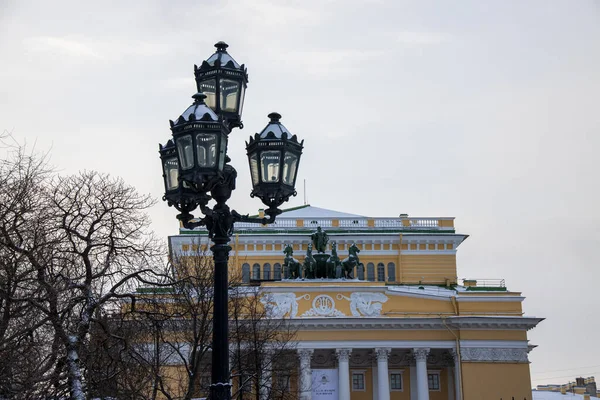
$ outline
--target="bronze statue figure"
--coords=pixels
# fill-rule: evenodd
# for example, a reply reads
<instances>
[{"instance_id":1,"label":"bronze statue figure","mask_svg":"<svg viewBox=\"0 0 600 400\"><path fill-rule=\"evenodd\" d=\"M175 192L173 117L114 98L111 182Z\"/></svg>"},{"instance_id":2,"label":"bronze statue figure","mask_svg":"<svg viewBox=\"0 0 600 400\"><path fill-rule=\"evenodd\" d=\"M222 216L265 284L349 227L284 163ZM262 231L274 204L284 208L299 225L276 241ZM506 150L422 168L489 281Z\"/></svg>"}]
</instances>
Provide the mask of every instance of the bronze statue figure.
<instances>
[{"instance_id":1,"label":"bronze statue figure","mask_svg":"<svg viewBox=\"0 0 600 400\"><path fill-rule=\"evenodd\" d=\"M345 258L342 262L342 278L353 279L352 273L355 267L360 265L360 261L358 255L360 250L354 242L349 249L349 257Z\"/></svg>"},{"instance_id":2,"label":"bronze statue figure","mask_svg":"<svg viewBox=\"0 0 600 400\"><path fill-rule=\"evenodd\" d=\"M314 279L316 270L317 263L315 259L312 254L312 244L308 244L307 252L305 258L303 268L304 266L304 277L307 279Z\"/></svg>"},{"instance_id":3,"label":"bronze statue figure","mask_svg":"<svg viewBox=\"0 0 600 400\"><path fill-rule=\"evenodd\" d=\"M341 267L339 272L337 267L341 266L341 261L338 256L337 249L337 243L332 241L331 248L332 246L331 255L327 261L326 274L327 278L341 278Z\"/></svg>"},{"instance_id":4,"label":"bronze statue figure","mask_svg":"<svg viewBox=\"0 0 600 400\"><path fill-rule=\"evenodd\" d=\"M291 279L296 279L300 277L300 262L293 257L293 248L291 244L286 244L283 252L285 255L283 267L288 269L289 277Z\"/></svg>"},{"instance_id":5,"label":"bronze statue figure","mask_svg":"<svg viewBox=\"0 0 600 400\"><path fill-rule=\"evenodd\" d=\"M322 227L317 227L317 231L311 235L311 238L314 249L316 249L318 253L323 253L326 251L327 245L329 239L327 233L323 232L321 228Z\"/></svg>"}]
</instances>

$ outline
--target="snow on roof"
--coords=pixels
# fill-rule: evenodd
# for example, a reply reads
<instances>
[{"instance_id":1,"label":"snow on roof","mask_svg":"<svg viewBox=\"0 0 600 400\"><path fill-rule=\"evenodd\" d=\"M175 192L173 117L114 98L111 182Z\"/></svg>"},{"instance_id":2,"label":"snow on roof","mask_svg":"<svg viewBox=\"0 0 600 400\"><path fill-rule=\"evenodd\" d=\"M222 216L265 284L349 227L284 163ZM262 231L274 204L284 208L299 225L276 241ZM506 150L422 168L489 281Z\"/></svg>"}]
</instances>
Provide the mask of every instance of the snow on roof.
<instances>
[{"instance_id":1,"label":"snow on roof","mask_svg":"<svg viewBox=\"0 0 600 400\"><path fill-rule=\"evenodd\" d=\"M288 211L283 212L280 217L283 218L366 218L366 216L341 212L307 205L302 207L295 208Z\"/></svg>"},{"instance_id":2,"label":"snow on roof","mask_svg":"<svg viewBox=\"0 0 600 400\"><path fill-rule=\"evenodd\" d=\"M583 400L584 396L579 394L569 393L563 395L559 392L541 391L533 390L532 392L533 400ZM595 397L591 397L592 399Z\"/></svg>"}]
</instances>

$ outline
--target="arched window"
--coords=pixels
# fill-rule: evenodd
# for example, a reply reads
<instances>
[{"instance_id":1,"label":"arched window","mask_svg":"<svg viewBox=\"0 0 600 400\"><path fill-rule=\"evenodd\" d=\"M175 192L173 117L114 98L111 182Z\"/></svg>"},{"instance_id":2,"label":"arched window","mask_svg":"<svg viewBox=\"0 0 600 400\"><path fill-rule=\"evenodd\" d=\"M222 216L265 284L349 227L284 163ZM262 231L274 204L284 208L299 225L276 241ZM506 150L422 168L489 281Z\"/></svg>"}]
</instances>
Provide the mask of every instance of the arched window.
<instances>
[{"instance_id":1,"label":"arched window","mask_svg":"<svg viewBox=\"0 0 600 400\"><path fill-rule=\"evenodd\" d=\"M277 263L275 263L274 266L274 279L277 280L281 280L281 264Z\"/></svg>"},{"instance_id":2,"label":"arched window","mask_svg":"<svg viewBox=\"0 0 600 400\"><path fill-rule=\"evenodd\" d=\"M271 278L271 266L269 263L265 263L263 266L263 279L266 280L270 280Z\"/></svg>"},{"instance_id":3,"label":"arched window","mask_svg":"<svg viewBox=\"0 0 600 400\"><path fill-rule=\"evenodd\" d=\"M385 280L385 265L382 263L378 263L377 268L377 281L384 282Z\"/></svg>"},{"instance_id":4,"label":"arched window","mask_svg":"<svg viewBox=\"0 0 600 400\"><path fill-rule=\"evenodd\" d=\"M397 281L396 280L395 273L395 264L391 262L389 262L387 268L388 266L388 281L393 282Z\"/></svg>"},{"instance_id":5,"label":"arched window","mask_svg":"<svg viewBox=\"0 0 600 400\"><path fill-rule=\"evenodd\" d=\"M289 269L284 263L283 270L283 279L289 279L290 275L289 277Z\"/></svg>"},{"instance_id":6,"label":"arched window","mask_svg":"<svg viewBox=\"0 0 600 400\"><path fill-rule=\"evenodd\" d=\"M365 275L364 266L362 263L356 267L357 271L357 276L359 280L363 280L365 279Z\"/></svg>"},{"instance_id":7,"label":"arched window","mask_svg":"<svg viewBox=\"0 0 600 400\"><path fill-rule=\"evenodd\" d=\"M372 263L368 263L367 266L367 280L370 281L375 281L374 264Z\"/></svg>"},{"instance_id":8,"label":"arched window","mask_svg":"<svg viewBox=\"0 0 600 400\"><path fill-rule=\"evenodd\" d=\"M254 264L253 266L253 270L252 279L256 280L260 280L260 265L258 264Z\"/></svg>"},{"instance_id":9,"label":"arched window","mask_svg":"<svg viewBox=\"0 0 600 400\"><path fill-rule=\"evenodd\" d=\"M242 267L242 282L245 283L249 283L250 281L250 266L248 263L244 263Z\"/></svg>"}]
</instances>

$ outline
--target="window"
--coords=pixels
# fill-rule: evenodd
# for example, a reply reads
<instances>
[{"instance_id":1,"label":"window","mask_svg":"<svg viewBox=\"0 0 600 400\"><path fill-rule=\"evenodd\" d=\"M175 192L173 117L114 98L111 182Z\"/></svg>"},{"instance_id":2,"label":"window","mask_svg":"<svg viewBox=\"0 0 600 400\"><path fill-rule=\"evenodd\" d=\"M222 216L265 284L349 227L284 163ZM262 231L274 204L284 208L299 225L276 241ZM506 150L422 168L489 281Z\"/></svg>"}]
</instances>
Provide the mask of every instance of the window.
<instances>
[{"instance_id":1,"label":"window","mask_svg":"<svg viewBox=\"0 0 600 400\"><path fill-rule=\"evenodd\" d=\"M440 373L438 372L434 372L432 373L428 373L428 386L430 391L440 391Z\"/></svg>"},{"instance_id":2,"label":"window","mask_svg":"<svg viewBox=\"0 0 600 400\"><path fill-rule=\"evenodd\" d=\"M276 380L275 385L276 383L276 389L279 391L284 392L288 392L290 389L290 377L289 375L281 374L275 374Z\"/></svg>"},{"instance_id":3,"label":"window","mask_svg":"<svg viewBox=\"0 0 600 400\"><path fill-rule=\"evenodd\" d=\"M253 270L252 279L259 280L260 278L260 265L258 264L254 264L253 266Z\"/></svg>"},{"instance_id":4,"label":"window","mask_svg":"<svg viewBox=\"0 0 600 400\"><path fill-rule=\"evenodd\" d=\"M388 281L393 282L395 282L396 278L395 277L395 264L393 263L388 263L388 267L387 265L388 271Z\"/></svg>"},{"instance_id":5,"label":"window","mask_svg":"<svg viewBox=\"0 0 600 400\"><path fill-rule=\"evenodd\" d=\"M274 277L272 277L276 280L281 280L281 264L277 263L275 263L274 266Z\"/></svg>"},{"instance_id":6,"label":"window","mask_svg":"<svg viewBox=\"0 0 600 400\"><path fill-rule=\"evenodd\" d=\"M289 270L287 266L285 264L283 267L283 279L289 279Z\"/></svg>"},{"instance_id":7,"label":"window","mask_svg":"<svg viewBox=\"0 0 600 400\"><path fill-rule=\"evenodd\" d=\"M352 375L352 390L355 391L365 391L365 373L363 372L353 372Z\"/></svg>"},{"instance_id":8,"label":"window","mask_svg":"<svg viewBox=\"0 0 600 400\"><path fill-rule=\"evenodd\" d=\"M390 371L390 390L395 391L401 391L403 390L402 383L402 372L400 371Z\"/></svg>"},{"instance_id":9,"label":"window","mask_svg":"<svg viewBox=\"0 0 600 400\"><path fill-rule=\"evenodd\" d=\"M269 263L265 263L263 267L263 279L266 280L270 280L271 278L271 266Z\"/></svg>"},{"instance_id":10,"label":"window","mask_svg":"<svg viewBox=\"0 0 600 400\"><path fill-rule=\"evenodd\" d=\"M359 280L363 280L365 279L365 275L364 266L362 263L356 267L357 271L358 278Z\"/></svg>"},{"instance_id":11,"label":"window","mask_svg":"<svg viewBox=\"0 0 600 400\"><path fill-rule=\"evenodd\" d=\"M245 283L249 283L250 281L250 265L246 263L242 265L242 282Z\"/></svg>"},{"instance_id":12,"label":"window","mask_svg":"<svg viewBox=\"0 0 600 400\"><path fill-rule=\"evenodd\" d=\"M370 281L375 281L374 270L374 264L372 263L368 263L367 266L367 280Z\"/></svg>"},{"instance_id":13,"label":"window","mask_svg":"<svg viewBox=\"0 0 600 400\"><path fill-rule=\"evenodd\" d=\"M377 280L380 282L384 282L385 280L385 267L383 263L378 263L377 268Z\"/></svg>"}]
</instances>

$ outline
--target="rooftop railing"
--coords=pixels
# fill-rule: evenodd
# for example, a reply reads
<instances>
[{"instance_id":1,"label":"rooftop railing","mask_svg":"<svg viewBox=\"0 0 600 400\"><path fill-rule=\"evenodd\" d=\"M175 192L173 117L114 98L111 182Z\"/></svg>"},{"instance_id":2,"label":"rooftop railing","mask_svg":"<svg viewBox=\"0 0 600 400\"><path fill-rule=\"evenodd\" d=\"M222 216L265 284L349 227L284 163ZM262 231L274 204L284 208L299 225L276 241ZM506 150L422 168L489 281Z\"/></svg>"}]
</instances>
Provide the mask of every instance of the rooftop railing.
<instances>
[{"instance_id":1,"label":"rooftop railing","mask_svg":"<svg viewBox=\"0 0 600 400\"><path fill-rule=\"evenodd\" d=\"M234 225L236 229L257 231L264 230L281 230L283 231L291 229L298 230L311 230L317 227L346 230L362 230L366 229L385 230L403 230L410 231L429 230L450 231L454 230L454 217L412 217L390 218L373 218L361 217L355 218L351 217L335 218L314 217L312 218L291 218L280 215L273 224L267 225L259 225L252 223L239 222Z\"/></svg>"}]
</instances>

